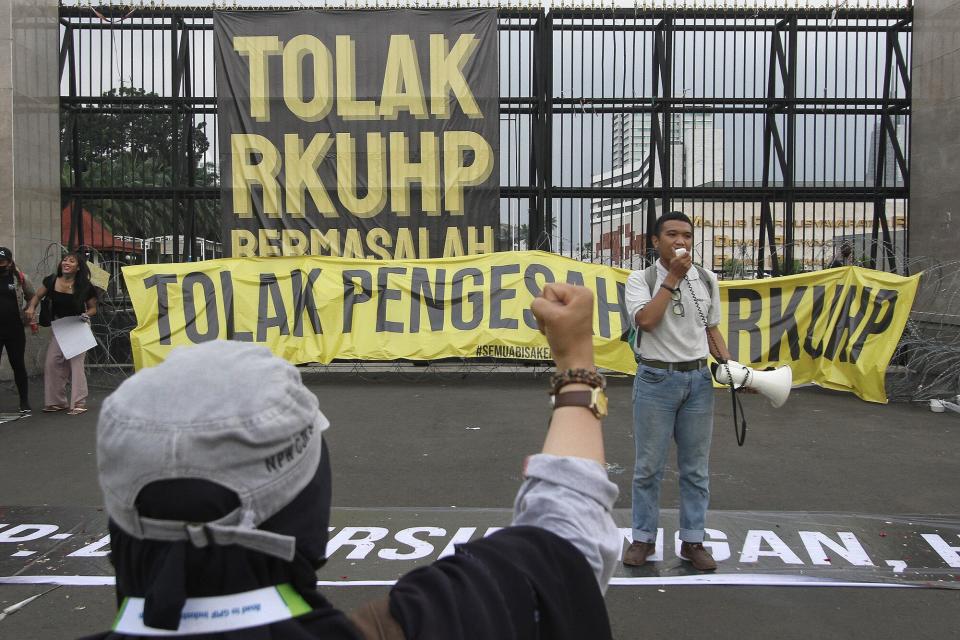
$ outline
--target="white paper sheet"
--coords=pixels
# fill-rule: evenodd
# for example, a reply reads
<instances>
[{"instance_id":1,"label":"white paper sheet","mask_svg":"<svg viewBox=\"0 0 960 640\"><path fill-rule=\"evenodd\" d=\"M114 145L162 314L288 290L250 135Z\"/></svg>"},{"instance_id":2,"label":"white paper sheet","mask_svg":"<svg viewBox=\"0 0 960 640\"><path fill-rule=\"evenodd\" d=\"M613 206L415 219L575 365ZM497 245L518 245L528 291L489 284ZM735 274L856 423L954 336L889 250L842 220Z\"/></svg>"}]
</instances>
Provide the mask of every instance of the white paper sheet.
<instances>
[{"instance_id":1,"label":"white paper sheet","mask_svg":"<svg viewBox=\"0 0 960 640\"><path fill-rule=\"evenodd\" d=\"M51 324L54 335L65 358L69 359L94 347L97 343L89 325L76 316L71 316L54 320Z\"/></svg>"}]
</instances>

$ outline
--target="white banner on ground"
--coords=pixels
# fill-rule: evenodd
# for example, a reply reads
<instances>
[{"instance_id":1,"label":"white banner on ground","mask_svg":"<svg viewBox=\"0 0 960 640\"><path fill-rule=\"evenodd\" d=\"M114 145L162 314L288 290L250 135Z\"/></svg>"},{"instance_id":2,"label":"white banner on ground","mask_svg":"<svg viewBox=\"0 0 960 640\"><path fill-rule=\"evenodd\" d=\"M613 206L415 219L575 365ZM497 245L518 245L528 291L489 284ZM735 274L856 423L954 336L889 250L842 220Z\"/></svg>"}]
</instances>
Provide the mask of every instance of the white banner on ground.
<instances>
[{"instance_id":1,"label":"white banner on ground","mask_svg":"<svg viewBox=\"0 0 960 640\"><path fill-rule=\"evenodd\" d=\"M885 583L862 581L838 580L811 576L803 578L793 576L765 574L711 574L705 575L643 577L630 578L624 577L613 577L610 586L715 585L784 586L815 587L867 587L890 588L918 588L924 585L905 583ZM36 576L0 576L0 585L38 585L83 586L115 586L115 578L111 576L74 576L38 575ZM339 580L327 581L319 580L316 584L320 587L391 586L396 584L396 580Z\"/></svg>"}]
</instances>

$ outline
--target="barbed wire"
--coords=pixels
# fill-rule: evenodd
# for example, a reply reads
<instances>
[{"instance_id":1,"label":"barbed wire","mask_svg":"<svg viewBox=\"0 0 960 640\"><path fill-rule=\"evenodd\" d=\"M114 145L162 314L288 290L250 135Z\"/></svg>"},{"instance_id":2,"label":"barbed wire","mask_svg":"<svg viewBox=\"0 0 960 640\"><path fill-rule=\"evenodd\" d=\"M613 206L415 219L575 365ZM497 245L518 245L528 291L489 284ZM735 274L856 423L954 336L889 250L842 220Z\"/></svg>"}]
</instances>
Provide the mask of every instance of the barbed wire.
<instances>
[{"instance_id":1,"label":"barbed wire","mask_svg":"<svg viewBox=\"0 0 960 640\"><path fill-rule=\"evenodd\" d=\"M953 398L960 392L960 261L942 261L932 258L919 258L909 262L908 273L922 273L912 311L887 374L887 393L890 400L901 401L925 401L946 396Z\"/></svg>"},{"instance_id":2,"label":"barbed wire","mask_svg":"<svg viewBox=\"0 0 960 640\"><path fill-rule=\"evenodd\" d=\"M842 244L850 244L853 251L847 263L854 266L870 266L872 245L877 247L877 262L879 266L887 266L883 243L839 237L833 242L824 242L811 247L805 240L798 240L791 244L777 243L774 247L778 257L781 271L785 270L785 250L792 246L794 253L794 267L800 267L797 273L807 273L827 268L838 255ZM735 241L723 247L714 246L710 255L715 258L722 257L724 264L718 268L707 265L705 247L710 240L694 243L694 261L715 272L722 279L754 279L757 275L756 238L748 241ZM616 253L607 247L600 251L586 251L566 250L561 254L589 263L606 265L631 270L642 269L649 264L644 252L638 251ZM894 256L898 272L904 272L903 247L894 247ZM765 249L765 276L772 276L770 246Z\"/></svg>"},{"instance_id":3,"label":"barbed wire","mask_svg":"<svg viewBox=\"0 0 960 640\"><path fill-rule=\"evenodd\" d=\"M912 0L642 0L393 0L276 0L157 0L59 0L62 7L73 7L164 10L162 9L206 9L255 11L281 8L376 9L401 8L458 8L491 7L506 9L520 8L525 9L541 7L563 9L573 8L590 10L623 8L649 11L680 8L689 9L781 9L786 10L797 9L876 10L908 8Z\"/></svg>"},{"instance_id":4,"label":"barbed wire","mask_svg":"<svg viewBox=\"0 0 960 640\"><path fill-rule=\"evenodd\" d=\"M425 361L421 362L403 361L381 362L336 362L329 364L312 363L301 366L304 377L330 374L356 378L368 382L379 382L385 380L415 382L437 382L461 380L470 376L496 375L497 377L532 378L545 377L552 373L553 366L545 362L512 360L482 361L466 358L447 358L440 361Z\"/></svg>"}]
</instances>

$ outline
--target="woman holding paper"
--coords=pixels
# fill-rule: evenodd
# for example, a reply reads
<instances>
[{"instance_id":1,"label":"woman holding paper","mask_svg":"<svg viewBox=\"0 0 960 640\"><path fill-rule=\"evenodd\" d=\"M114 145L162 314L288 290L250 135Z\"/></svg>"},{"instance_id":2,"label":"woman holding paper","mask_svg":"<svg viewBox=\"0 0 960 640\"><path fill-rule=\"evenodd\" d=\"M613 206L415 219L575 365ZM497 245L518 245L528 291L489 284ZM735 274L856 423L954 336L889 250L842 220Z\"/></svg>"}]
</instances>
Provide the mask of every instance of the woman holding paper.
<instances>
[{"instance_id":1,"label":"woman holding paper","mask_svg":"<svg viewBox=\"0 0 960 640\"><path fill-rule=\"evenodd\" d=\"M56 273L46 277L27 307L26 313L33 319L37 305L49 295L52 311L52 320L74 316L87 323L97 311L97 293L90 281L90 272L85 260L79 253L71 252L62 258ZM84 368L85 352L66 359L54 334L52 335L47 351L44 370L45 384L45 405L43 411L52 412L67 410L68 415L78 415L86 412L87 385ZM69 381L71 389L69 404L67 399L66 387Z\"/></svg>"}]
</instances>

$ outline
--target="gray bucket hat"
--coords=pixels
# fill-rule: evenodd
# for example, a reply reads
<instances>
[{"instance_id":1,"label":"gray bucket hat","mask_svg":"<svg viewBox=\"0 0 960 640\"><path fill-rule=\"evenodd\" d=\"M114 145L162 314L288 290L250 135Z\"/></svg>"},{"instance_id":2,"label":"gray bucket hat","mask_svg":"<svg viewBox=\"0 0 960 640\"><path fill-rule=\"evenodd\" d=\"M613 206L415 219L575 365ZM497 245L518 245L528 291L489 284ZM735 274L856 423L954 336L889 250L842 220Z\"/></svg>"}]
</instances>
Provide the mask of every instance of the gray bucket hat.
<instances>
[{"instance_id":1,"label":"gray bucket hat","mask_svg":"<svg viewBox=\"0 0 960 640\"><path fill-rule=\"evenodd\" d=\"M99 477L107 513L120 528L135 538L164 541L190 540L195 546L235 544L290 561L294 556L296 539L256 528L295 498L314 476L322 454L321 434L330 424L319 409L317 397L303 385L299 371L264 347L223 340L174 349L164 363L141 371L122 383L103 403L97 427L97 448ZM211 481L236 492L241 506L219 520L203 523L154 519L140 516L136 508L137 495L151 481L187 478Z\"/></svg>"}]
</instances>

